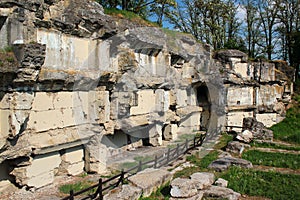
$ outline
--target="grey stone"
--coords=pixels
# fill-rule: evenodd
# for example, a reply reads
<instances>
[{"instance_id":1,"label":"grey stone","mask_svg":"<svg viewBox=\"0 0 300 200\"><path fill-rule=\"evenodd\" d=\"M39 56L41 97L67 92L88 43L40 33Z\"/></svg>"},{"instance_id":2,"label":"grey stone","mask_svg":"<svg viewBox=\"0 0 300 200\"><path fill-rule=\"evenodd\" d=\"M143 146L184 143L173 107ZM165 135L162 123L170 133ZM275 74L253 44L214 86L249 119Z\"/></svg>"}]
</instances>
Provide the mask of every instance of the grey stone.
<instances>
[{"instance_id":1,"label":"grey stone","mask_svg":"<svg viewBox=\"0 0 300 200\"><path fill-rule=\"evenodd\" d=\"M231 141L227 144L226 149L226 151L231 153L240 154L244 151L245 148L250 148L250 145L248 144L242 143L238 141Z\"/></svg>"},{"instance_id":2,"label":"grey stone","mask_svg":"<svg viewBox=\"0 0 300 200\"><path fill-rule=\"evenodd\" d=\"M166 184L167 182L171 180L172 176L171 173L163 169L157 169L149 168L142 171L128 178L129 182L133 184L133 185L142 189L143 193L143 194L146 198L148 196L159 187L162 185Z\"/></svg>"},{"instance_id":3,"label":"grey stone","mask_svg":"<svg viewBox=\"0 0 300 200\"><path fill-rule=\"evenodd\" d=\"M197 182L197 189L200 190L204 188L213 184L215 180L215 175L213 173L205 172L197 172L199 173L195 173L190 176L191 180L193 180Z\"/></svg>"},{"instance_id":4,"label":"grey stone","mask_svg":"<svg viewBox=\"0 0 300 200\"><path fill-rule=\"evenodd\" d=\"M236 138L237 139L240 141L247 143L250 143L252 141L253 137L253 136L252 132L248 130L244 130L243 132L238 134Z\"/></svg>"},{"instance_id":5,"label":"grey stone","mask_svg":"<svg viewBox=\"0 0 300 200\"><path fill-rule=\"evenodd\" d=\"M203 191L204 193L203 197L214 198L219 198L231 200L238 200L240 198L241 194L236 192L231 189L223 187L217 186L211 186L211 187Z\"/></svg>"},{"instance_id":6,"label":"grey stone","mask_svg":"<svg viewBox=\"0 0 300 200\"><path fill-rule=\"evenodd\" d=\"M174 197L183 198L187 198L195 196L198 192L197 187L198 182L195 180L184 178L175 178L171 183L171 196Z\"/></svg>"},{"instance_id":7,"label":"grey stone","mask_svg":"<svg viewBox=\"0 0 300 200\"><path fill-rule=\"evenodd\" d=\"M216 171L223 171L227 169L231 166L239 166L245 168L251 168L253 167L251 162L243 159L231 157L222 157L224 158L220 158L212 162L208 167L210 169L214 169Z\"/></svg>"},{"instance_id":8,"label":"grey stone","mask_svg":"<svg viewBox=\"0 0 300 200\"><path fill-rule=\"evenodd\" d=\"M219 178L215 181L215 185L218 186L223 187L227 187L228 185L228 181L224 179L220 178Z\"/></svg>"},{"instance_id":9,"label":"grey stone","mask_svg":"<svg viewBox=\"0 0 300 200\"><path fill-rule=\"evenodd\" d=\"M139 199L142 194L142 190L141 188L129 185L122 185L121 187L117 188L114 189L109 191L109 193L104 196L104 200L134 200Z\"/></svg>"},{"instance_id":10,"label":"grey stone","mask_svg":"<svg viewBox=\"0 0 300 200\"><path fill-rule=\"evenodd\" d=\"M253 136L254 139L267 140L273 140L273 131L266 128L263 123L259 122L254 118L253 117L243 118L243 130L249 130L252 132Z\"/></svg>"}]
</instances>

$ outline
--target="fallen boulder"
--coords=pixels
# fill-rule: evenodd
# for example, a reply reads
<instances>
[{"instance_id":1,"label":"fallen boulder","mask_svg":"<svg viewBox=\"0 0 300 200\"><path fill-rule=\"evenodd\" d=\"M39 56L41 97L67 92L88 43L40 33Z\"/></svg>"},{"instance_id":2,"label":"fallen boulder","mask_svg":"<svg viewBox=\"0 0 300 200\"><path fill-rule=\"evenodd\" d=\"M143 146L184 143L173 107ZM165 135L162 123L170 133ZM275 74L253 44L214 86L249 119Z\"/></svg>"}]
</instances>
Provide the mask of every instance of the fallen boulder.
<instances>
[{"instance_id":1,"label":"fallen boulder","mask_svg":"<svg viewBox=\"0 0 300 200\"><path fill-rule=\"evenodd\" d=\"M242 154L242 152L243 152L245 148L250 148L250 145L249 144L245 144L238 141L232 141L228 143L226 147L226 151L231 153Z\"/></svg>"},{"instance_id":2,"label":"fallen boulder","mask_svg":"<svg viewBox=\"0 0 300 200\"><path fill-rule=\"evenodd\" d=\"M218 198L230 200L238 200L241 195L241 194L236 192L231 189L223 187L217 186L212 186L207 189L202 192L204 192L203 197L214 198Z\"/></svg>"},{"instance_id":3,"label":"fallen boulder","mask_svg":"<svg viewBox=\"0 0 300 200\"><path fill-rule=\"evenodd\" d=\"M253 167L251 162L243 159L231 157L222 157L224 158L220 158L212 162L208 167L210 169L214 169L216 171L222 171L226 170L231 166L239 166L245 168L251 168Z\"/></svg>"},{"instance_id":4,"label":"fallen boulder","mask_svg":"<svg viewBox=\"0 0 300 200\"><path fill-rule=\"evenodd\" d=\"M247 130L242 131L244 132L238 134L236 138L238 140L246 143L250 143L253 139L253 135L251 131Z\"/></svg>"},{"instance_id":5,"label":"fallen boulder","mask_svg":"<svg viewBox=\"0 0 300 200\"><path fill-rule=\"evenodd\" d=\"M142 194L142 190L141 188L130 185L122 185L122 187L116 188L112 190L110 190L110 192L104 196L104 200L126 200L130 199L134 200L135 199L139 199Z\"/></svg>"},{"instance_id":6,"label":"fallen boulder","mask_svg":"<svg viewBox=\"0 0 300 200\"><path fill-rule=\"evenodd\" d=\"M200 190L207 187L208 186L212 185L214 183L215 179L215 175L213 173L203 172L197 172L199 173L195 173L190 176L191 180L193 180L197 182L197 189Z\"/></svg>"}]
</instances>

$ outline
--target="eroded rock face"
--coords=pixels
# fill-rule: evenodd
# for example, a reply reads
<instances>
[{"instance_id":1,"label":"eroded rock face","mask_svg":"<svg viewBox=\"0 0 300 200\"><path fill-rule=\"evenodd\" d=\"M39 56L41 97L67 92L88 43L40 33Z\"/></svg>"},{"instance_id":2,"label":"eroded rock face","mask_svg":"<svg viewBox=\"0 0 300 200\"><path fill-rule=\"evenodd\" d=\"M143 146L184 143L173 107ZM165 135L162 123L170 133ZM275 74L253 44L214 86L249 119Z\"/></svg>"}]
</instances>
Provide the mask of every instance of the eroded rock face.
<instances>
[{"instance_id":1,"label":"eroded rock face","mask_svg":"<svg viewBox=\"0 0 300 200\"><path fill-rule=\"evenodd\" d=\"M212 162L208 167L208 168L213 169L216 171L222 171L226 170L231 166L238 166L246 168L251 168L253 167L251 162L243 159L231 157L222 157L224 158L220 158Z\"/></svg>"},{"instance_id":2,"label":"eroded rock face","mask_svg":"<svg viewBox=\"0 0 300 200\"><path fill-rule=\"evenodd\" d=\"M243 123L243 129L248 130L252 132L253 136L254 139L265 140L273 140L273 134L272 130L267 129L264 125L263 123L259 122L254 118L244 118Z\"/></svg>"},{"instance_id":3,"label":"eroded rock face","mask_svg":"<svg viewBox=\"0 0 300 200\"><path fill-rule=\"evenodd\" d=\"M220 52L216 56L217 60L213 60L211 49L198 43L191 35L166 32L158 28L148 27L104 14L102 6L94 1L64 0L49 0L45 1L31 0L25 3L15 0L0 2L0 16L2 21L0 31L0 47L12 46L12 51L0 57L5 59L4 66L0 68L1 87L0 96L1 131L0 140L0 162L10 162L13 169L9 172L20 186L41 187L53 181L54 176L62 174L77 174L84 169L88 171L100 173L106 170L106 160L109 148L118 148L135 143L143 143L148 145L157 146L167 141L176 139L178 135L196 130L207 130L209 136L219 132L226 126L240 126L244 117L252 117L256 111L267 112L267 116L256 114L263 121L273 122L277 115L283 115L284 105L278 103L276 99L281 99L283 93L287 94L288 83L273 79L274 72L272 64L264 63L265 67L258 70L261 63L246 63L246 57L244 53L234 50ZM54 159L53 163L36 175L32 170L39 165L43 166ZM276 112L274 116L268 113L272 111ZM276 83L269 87L268 82Z\"/></svg>"}]
</instances>

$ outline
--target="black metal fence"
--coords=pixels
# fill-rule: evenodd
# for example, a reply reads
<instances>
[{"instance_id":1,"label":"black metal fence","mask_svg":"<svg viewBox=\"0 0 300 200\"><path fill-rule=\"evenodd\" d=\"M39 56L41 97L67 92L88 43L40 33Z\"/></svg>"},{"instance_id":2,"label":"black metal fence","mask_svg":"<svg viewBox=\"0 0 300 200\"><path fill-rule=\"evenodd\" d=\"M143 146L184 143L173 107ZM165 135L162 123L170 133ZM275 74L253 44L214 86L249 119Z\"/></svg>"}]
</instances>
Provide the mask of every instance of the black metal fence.
<instances>
[{"instance_id":1,"label":"black metal fence","mask_svg":"<svg viewBox=\"0 0 300 200\"><path fill-rule=\"evenodd\" d=\"M205 134L200 134L191 139L187 139L184 143L179 144L175 147L167 149L169 150L163 155L158 158L156 155L154 159L148 161L144 161L146 162L139 161L138 165L127 170L126 171L122 170L121 173L114 176L105 180L100 178L98 183L92 186L77 192L70 190L69 195L61 200L74 200L74 197L81 195L90 191L97 190L91 194L90 194L85 197L81 198L81 200L90 199L98 199L102 200L104 192L108 191L108 190L123 184L125 179L139 172L146 168L159 168L167 165L171 162L177 159L191 150L202 145L205 138Z\"/></svg>"}]
</instances>

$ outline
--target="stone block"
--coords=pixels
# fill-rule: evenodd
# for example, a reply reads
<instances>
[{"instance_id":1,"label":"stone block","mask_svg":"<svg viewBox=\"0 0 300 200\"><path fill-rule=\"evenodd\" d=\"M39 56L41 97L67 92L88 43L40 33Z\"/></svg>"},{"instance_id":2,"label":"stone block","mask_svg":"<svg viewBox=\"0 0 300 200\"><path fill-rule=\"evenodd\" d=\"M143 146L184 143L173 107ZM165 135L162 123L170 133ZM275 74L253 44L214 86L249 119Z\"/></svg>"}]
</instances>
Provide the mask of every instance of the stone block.
<instances>
[{"instance_id":1,"label":"stone block","mask_svg":"<svg viewBox=\"0 0 300 200\"><path fill-rule=\"evenodd\" d=\"M66 170L69 176L70 175L77 175L83 172L84 171L84 167L85 165L84 161L80 161L82 162L74 163L69 165Z\"/></svg>"},{"instance_id":2,"label":"stone block","mask_svg":"<svg viewBox=\"0 0 300 200\"><path fill-rule=\"evenodd\" d=\"M143 192L143 196L146 197L148 196L154 191L162 185L166 184L172 177L171 173L166 170L162 169L157 169L149 168L142 171L128 178L129 182L133 184L135 186L141 188Z\"/></svg>"},{"instance_id":3,"label":"stone block","mask_svg":"<svg viewBox=\"0 0 300 200\"><path fill-rule=\"evenodd\" d=\"M83 161L84 153L83 149L80 145L80 147L73 148L71 149L67 149L66 148L65 153L62 158L62 159L67 162L73 164L71 163L75 163Z\"/></svg>"},{"instance_id":4,"label":"stone block","mask_svg":"<svg viewBox=\"0 0 300 200\"><path fill-rule=\"evenodd\" d=\"M104 200L136 200L140 198L142 194L142 190L141 188L129 185L122 185L121 188L116 188L112 190L108 191L110 192L104 196Z\"/></svg>"},{"instance_id":5,"label":"stone block","mask_svg":"<svg viewBox=\"0 0 300 200\"><path fill-rule=\"evenodd\" d=\"M188 99L187 92L186 90L178 90L180 89L176 90L176 103L178 107L182 107L187 106Z\"/></svg>"},{"instance_id":6,"label":"stone block","mask_svg":"<svg viewBox=\"0 0 300 200\"><path fill-rule=\"evenodd\" d=\"M27 173L27 177L35 177L40 176L45 173L52 172L53 174L53 170L56 168L58 168L61 162L61 158L58 152L56 153L52 153L41 155L37 155L32 161L30 167L29 165L26 171Z\"/></svg>"},{"instance_id":7,"label":"stone block","mask_svg":"<svg viewBox=\"0 0 300 200\"><path fill-rule=\"evenodd\" d=\"M237 111L235 112L229 112L227 115L227 125L230 126L237 126L242 127L243 125L243 119L247 117L253 117L253 112L248 112L250 111L246 112ZM232 130L242 131L241 130L240 128L234 128Z\"/></svg>"},{"instance_id":8,"label":"stone block","mask_svg":"<svg viewBox=\"0 0 300 200\"><path fill-rule=\"evenodd\" d=\"M177 138L177 134L178 128L177 124L169 124L164 127L163 135L165 140L169 141L176 140Z\"/></svg>"},{"instance_id":9,"label":"stone block","mask_svg":"<svg viewBox=\"0 0 300 200\"><path fill-rule=\"evenodd\" d=\"M187 198L195 196L198 192L197 187L197 181L191 179L183 178L177 178L171 181L171 189L170 193L172 197L183 198Z\"/></svg>"},{"instance_id":10,"label":"stone block","mask_svg":"<svg viewBox=\"0 0 300 200\"><path fill-rule=\"evenodd\" d=\"M153 124L153 127L152 125L149 131L149 143L154 146L158 146L162 145L162 124Z\"/></svg>"},{"instance_id":11,"label":"stone block","mask_svg":"<svg viewBox=\"0 0 300 200\"><path fill-rule=\"evenodd\" d=\"M156 111L155 110L156 108L155 102L156 104L156 97L153 90L140 90L142 91L138 91L138 106L131 107L130 110L130 114L133 115L145 114Z\"/></svg>"},{"instance_id":12,"label":"stone block","mask_svg":"<svg viewBox=\"0 0 300 200\"><path fill-rule=\"evenodd\" d=\"M37 188L41 188L42 187L50 184L53 183L54 179L54 172L52 171L48 171L33 177L29 177L27 181L27 185L33 187Z\"/></svg>"},{"instance_id":13,"label":"stone block","mask_svg":"<svg viewBox=\"0 0 300 200\"><path fill-rule=\"evenodd\" d=\"M243 78L247 78L249 77L248 74L248 63L240 63L236 62L233 66L233 70L237 73L241 75Z\"/></svg>"},{"instance_id":14,"label":"stone block","mask_svg":"<svg viewBox=\"0 0 300 200\"><path fill-rule=\"evenodd\" d=\"M253 87L241 87L243 88L237 87L230 87L229 89L228 87L227 98L227 105L230 106L252 106L253 104Z\"/></svg>"},{"instance_id":15,"label":"stone block","mask_svg":"<svg viewBox=\"0 0 300 200\"><path fill-rule=\"evenodd\" d=\"M213 173L203 172L197 172L199 173L195 173L190 176L191 180L196 181L197 183L196 185L198 190L200 190L209 186L213 184L215 180L215 175Z\"/></svg>"},{"instance_id":16,"label":"stone block","mask_svg":"<svg viewBox=\"0 0 300 200\"><path fill-rule=\"evenodd\" d=\"M54 109L53 100L53 94L44 92L38 92L34 94L36 95L35 96L32 105L32 110L37 111L41 111L52 110Z\"/></svg>"},{"instance_id":17,"label":"stone block","mask_svg":"<svg viewBox=\"0 0 300 200\"><path fill-rule=\"evenodd\" d=\"M257 121L261 122L265 125L263 126L270 127L277 123L277 118L278 114L274 113L264 113L262 114L256 114L256 117Z\"/></svg>"}]
</instances>

